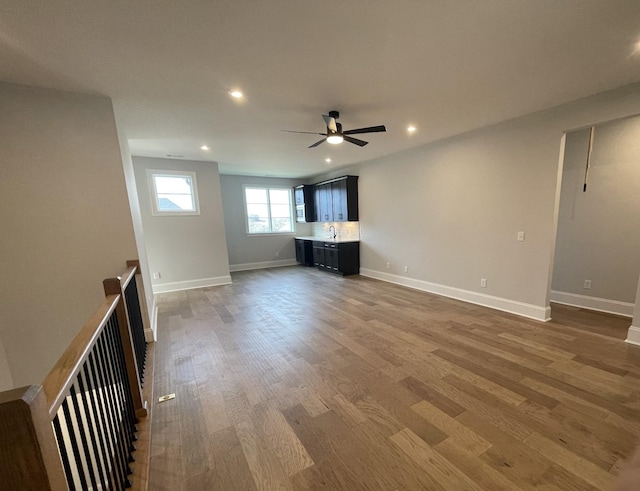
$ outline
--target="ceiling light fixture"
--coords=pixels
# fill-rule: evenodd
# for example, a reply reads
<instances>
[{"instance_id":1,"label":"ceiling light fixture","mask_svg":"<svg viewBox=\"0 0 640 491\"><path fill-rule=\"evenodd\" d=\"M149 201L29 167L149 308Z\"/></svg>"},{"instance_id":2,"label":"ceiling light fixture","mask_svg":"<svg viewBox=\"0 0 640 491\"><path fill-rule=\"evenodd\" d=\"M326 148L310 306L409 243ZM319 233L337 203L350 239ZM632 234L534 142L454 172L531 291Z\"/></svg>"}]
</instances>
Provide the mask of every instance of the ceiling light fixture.
<instances>
[{"instance_id":1,"label":"ceiling light fixture","mask_svg":"<svg viewBox=\"0 0 640 491\"><path fill-rule=\"evenodd\" d=\"M326 158L325 161L326 163L330 163L332 162L331 158Z\"/></svg>"},{"instance_id":2,"label":"ceiling light fixture","mask_svg":"<svg viewBox=\"0 0 640 491\"><path fill-rule=\"evenodd\" d=\"M211 148L207 145L203 145L199 148L204 151L209 151L210 149Z\"/></svg>"},{"instance_id":3,"label":"ceiling light fixture","mask_svg":"<svg viewBox=\"0 0 640 491\"><path fill-rule=\"evenodd\" d=\"M238 99L243 97L243 93L241 91L237 90L233 90L228 93L232 96L232 97Z\"/></svg>"},{"instance_id":4,"label":"ceiling light fixture","mask_svg":"<svg viewBox=\"0 0 640 491\"><path fill-rule=\"evenodd\" d=\"M410 133L414 133L416 131L416 127L412 125L410 125L407 129L408 132Z\"/></svg>"},{"instance_id":5,"label":"ceiling light fixture","mask_svg":"<svg viewBox=\"0 0 640 491\"><path fill-rule=\"evenodd\" d=\"M326 139L328 143L333 144L338 144L343 142L344 138L341 134L332 134L326 137Z\"/></svg>"}]
</instances>

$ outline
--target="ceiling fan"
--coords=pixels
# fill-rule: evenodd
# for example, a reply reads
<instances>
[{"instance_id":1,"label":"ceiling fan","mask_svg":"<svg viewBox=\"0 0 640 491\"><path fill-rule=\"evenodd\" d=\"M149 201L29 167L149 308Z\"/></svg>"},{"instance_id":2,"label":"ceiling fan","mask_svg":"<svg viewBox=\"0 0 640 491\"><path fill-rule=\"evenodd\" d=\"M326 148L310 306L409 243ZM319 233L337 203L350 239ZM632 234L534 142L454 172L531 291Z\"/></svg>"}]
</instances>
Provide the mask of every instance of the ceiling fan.
<instances>
[{"instance_id":1,"label":"ceiling fan","mask_svg":"<svg viewBox=\"0 0 640 491\"><path fill-rule=\"evenodd\" d=\"M353 129L342 132L342 125L336 121L339 117L339 111L330 111L328 115L322 115L327 127L325 137L307 148L312 148L316 147L325 141L332 144L337 144L346 141L362 147L369 143L348 135L381 132L386 132L386 127L382 125ZM283 130L282 131L291 133L312 134L325 135L325 133Z\"/></svg>"}]
</instances>

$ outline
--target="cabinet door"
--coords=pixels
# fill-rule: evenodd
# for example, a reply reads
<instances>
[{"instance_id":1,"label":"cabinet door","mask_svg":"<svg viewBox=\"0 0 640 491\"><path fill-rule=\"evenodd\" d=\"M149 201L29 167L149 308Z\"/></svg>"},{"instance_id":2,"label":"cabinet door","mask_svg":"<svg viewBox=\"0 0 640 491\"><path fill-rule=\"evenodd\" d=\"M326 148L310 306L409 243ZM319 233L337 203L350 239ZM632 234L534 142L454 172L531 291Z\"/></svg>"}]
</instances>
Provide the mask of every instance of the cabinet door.
<instances>
[{"instance_id":1,"label":"cabinet door","mask_svg":"<svg viewBox=\"0 0 640 491\"><path fill-rule=\"evenodd\" d=\"M317 186L315 192L316 201L316 221L325 222L333 221L333 216L331 194L331 184L322 184Z\"/></svg>"},{"instance_id":2,"label":"cabinet door","mask_svg":"<svg viewBox=\"0 0 640 491\"><path fill-rule=\"evenodd\" d=\"M331 184L322 185L323 189L323 198L324 196L323 205L323 221L331 222L334 220L333 211L332 197L331 192Z\"/></svg>"},{"instance_id":3,"label":"cabinet door","mask_svg":"<svg viewBox=\"0 0 640 491\"><path fill-rule=\"evenodd\" d=\"M325 269L337 273L339 270L339 252L337 248L325 248Z\"/></svg>"},{"instance_id":4,"label":"cabinet door","mask_svg":"<svg viewBox=\"0 0 640 491\"><path fill-rule=\"evenodd\" d=\"M333 215L333 221L348 221L347 202L347 184L346 180L339 180L331 183L331 191Z\"/></svg>"},{"instance_id":5,"label":"cabinet door","mask_svg":"<svg viewBox=\"0 0 640 491\"><path fill-rule=\"evenodd\" d=\"M313 265L320 268L324 268L325 266L325 256L324 247L322 246L318 246L314 245L313 248Z\"/></svg>"},{"instance_id":6,"label":"cabinet door","mask_svg":"<svg viewBox=\"0 0 640 491\"><path fill-rule=\"evenodd\" d=\"M295 245L296 261L301 264L305 264L304 249L304 244L303 240L295 239Z\"/></svg>"}]
</instances>

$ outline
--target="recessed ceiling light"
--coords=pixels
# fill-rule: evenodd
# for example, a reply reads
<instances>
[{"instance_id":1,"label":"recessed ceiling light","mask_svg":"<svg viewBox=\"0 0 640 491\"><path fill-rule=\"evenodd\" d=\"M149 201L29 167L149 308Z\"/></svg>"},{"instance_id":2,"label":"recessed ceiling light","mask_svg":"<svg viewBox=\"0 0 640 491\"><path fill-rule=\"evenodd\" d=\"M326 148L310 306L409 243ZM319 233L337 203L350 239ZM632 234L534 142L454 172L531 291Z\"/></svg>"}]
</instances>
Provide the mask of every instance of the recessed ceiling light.
<instances>
[{"instance_id":1,"label":"recessed ceiling light","mask_svg":"<svg viewBox=\"0 0 640 491\"><path fill-rule=\"evenodd\" d=\"M412 125L410 125L409 127L408 125L407 131L410 133L414 133L416 131L416 127Z\"/></svg>"},{"instance_id":2,"label":"recessed ceiling light","mask_svg":"<svg viewBox=\"0 0 640 491\"><path fill-rule=\"evenodd\" d=\"M326 158L325 161L326 163L330 163L332 162L331 158Z\"/></svg>"},{"instance_id":3,"label":"recessed ceiling light","mask_svg":"<svg viewBox=\"0 0 640 491\"><path fill-rule=\"evenodd\" d=\"M232 97L238 99L243 97L243 93L241 91L237 90L233 90L228 93L232 96Z\"/></svg>"},{"instance_id":4,"label":"recessed ceiling light","mask_svg":"<svg viewBox=\"0 0 640 491\"><path fill-rule=\"evenodd\" d=\"M203 145L199 148L204 151L209 151L210 149L211 148L207 145Z\"/></svg>"}]
</instances>

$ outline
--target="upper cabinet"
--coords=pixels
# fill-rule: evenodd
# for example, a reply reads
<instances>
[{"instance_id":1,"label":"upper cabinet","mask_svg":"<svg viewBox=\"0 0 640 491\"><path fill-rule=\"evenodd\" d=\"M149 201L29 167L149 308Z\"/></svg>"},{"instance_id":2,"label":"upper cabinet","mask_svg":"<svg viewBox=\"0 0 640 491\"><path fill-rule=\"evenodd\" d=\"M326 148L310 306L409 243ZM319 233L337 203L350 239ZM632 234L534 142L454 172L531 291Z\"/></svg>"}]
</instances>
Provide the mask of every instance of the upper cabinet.
<instances>
[{"instance_id":1,"label":"upper cabinet","mask_svg":"<svg viewBox=\"0 0 640 491\"><path fill-rule=\"evenodd\" d=\"M315 212L315 206L314 185L301 185L294 188L294 194L296 210L296 222L311 222L316 221Z\"/></svg>"},{"instance_id":2,"label":"upper cabinet","mask_svg":"<svg viewBox=\"0 0 640 491\"><path fill-rule=\"evenodd\" d=\"M329 222L333 221L333 214L331 194L331 184L323 183L315 185L315 216L317 222Z\"/></svg>"},{"instance_id":3,"label":"upper cabinet","mask_svg":"<svg viewBox=\"0 0 640 491\"><path fill-rule=\"evenodd\" d=\"M336 179L320 183L315 186L315 215L316 221L325 222L358 221L358 199L357 176L346 176Z\"/></svg>"}]
</instances>

